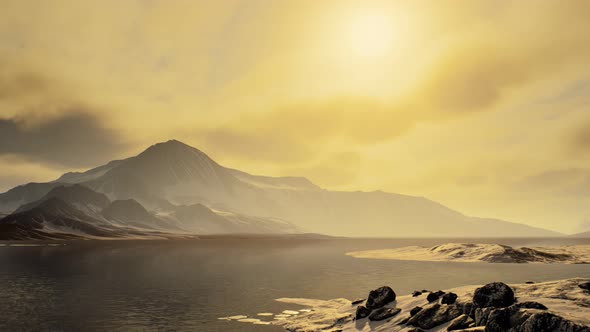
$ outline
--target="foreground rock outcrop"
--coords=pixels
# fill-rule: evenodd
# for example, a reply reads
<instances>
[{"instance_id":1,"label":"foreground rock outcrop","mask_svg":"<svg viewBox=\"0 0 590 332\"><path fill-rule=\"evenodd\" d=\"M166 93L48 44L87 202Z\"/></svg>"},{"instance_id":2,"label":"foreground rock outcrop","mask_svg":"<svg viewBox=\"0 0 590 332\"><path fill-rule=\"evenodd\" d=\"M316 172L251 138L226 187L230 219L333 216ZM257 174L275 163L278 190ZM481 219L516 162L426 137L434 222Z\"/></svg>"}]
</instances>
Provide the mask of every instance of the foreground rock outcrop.
<instances>
[{"instance_id":1,"label":"foreground rock outcrop","mask_svg":"<svg viewBox=\"0 0 590 332\"><path fill-rule=\"evenodd\" d=\"M590 280L577 278L543 283L507 285L499 281L480 286L468 286L442 291L443 295L432 301L427 300L427 293L400 296L396 298L394 290L386 286L371 291L366 301L354 304L345 299L325 301L302 299L280 299L280 301L309 306L309 311L287 317L283 315L270 321L271 324L281 326L290 331L386 331L390 332L431 331L435 332L444 331L534 332L590 332L590 292L586 288Z\"/></svg>"}]
</instances>

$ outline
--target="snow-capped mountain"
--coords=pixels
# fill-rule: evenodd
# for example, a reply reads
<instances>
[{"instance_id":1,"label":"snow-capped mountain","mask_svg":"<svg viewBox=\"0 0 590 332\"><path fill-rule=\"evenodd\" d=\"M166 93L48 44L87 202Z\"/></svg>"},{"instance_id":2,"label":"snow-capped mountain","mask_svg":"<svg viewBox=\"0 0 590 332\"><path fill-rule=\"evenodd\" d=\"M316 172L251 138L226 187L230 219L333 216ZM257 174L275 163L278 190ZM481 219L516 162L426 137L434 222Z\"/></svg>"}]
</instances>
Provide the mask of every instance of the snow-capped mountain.
<instances>
[{"instance_id":1,"label":"snow-capped mountain","mask_svg":"<svg viewBox=\"0 0 590 332\"><path fill-rule=\"evenodd\" d=\"M342 192L326 190L301 177L271 177L254 175L222 166L201 151L176 140L153 145L138 155L127 159L115 161L81 173L67 173L55 181L20 186L0 195L0 211L13 211L19 206L36 201L56 187L75 184L105 195L111 201L132 199L152 215L173 228L199 233L215 231L227 233L240 232L293 232L298 227L307 231L341 236L379 236L383 237L426 236L505 237L558 236L558 233L521 224L499 220L469 217L426 198L377 191L373 192Z\"/></svg>"}]
</instances>

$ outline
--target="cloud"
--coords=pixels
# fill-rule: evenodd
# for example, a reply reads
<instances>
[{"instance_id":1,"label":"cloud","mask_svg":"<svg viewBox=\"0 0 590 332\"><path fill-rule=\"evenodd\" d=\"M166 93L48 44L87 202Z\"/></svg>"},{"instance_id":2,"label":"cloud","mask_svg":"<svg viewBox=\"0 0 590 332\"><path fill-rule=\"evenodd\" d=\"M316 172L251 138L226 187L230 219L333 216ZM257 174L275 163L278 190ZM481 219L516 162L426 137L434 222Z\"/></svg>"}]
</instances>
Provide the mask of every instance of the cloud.
<instances>
[{"instance_id":1,"label":"cloud","mask_svg":"<svg viewBox=\"0 0 590 332\"><path fill-rule=\"evenodd\" d=\"M49 165L41 164L37 162L25 160L16 156L0 156L0 192L3 192L18 185L31 182L45 182L49 180L58 178L63 172L62 170L54 168Z\"/></svg>"},{"instance_id":2,"label":"cloud","mask_svg":"<svg viewBox=\"0 0 590 332\"><path fill-rule=\"evenodd\" d=\"M61 114L56 117L46 118L39 118L32 114L20 117L0 119L0 155L15 155L27 159L44 163L72 167L80 167L95 166L99 163L105 162L120 154L125 147L120 138L114 130L104 127L97 117L88 112L82 107L70 106L60 111Z\"/></svg>"},{"instance_id":3,"label":"cloud","mask_svg":"<svg viewBox=\"0 0 590 332\"><path fill-rule=\"evenodd\" d=\"M590 194L590 169L569 168L567 169L558 169L550 170L537 174L526 177L518 183L515 189L520 189L538 194L542 192L555 194L557 196L573 196L588 197Z\"/></svg>"},{"instance_id":4,"label":"cloud","mask_svg":"<svg viewBox=\"0 0 590 332\"><path fill-rule=\"evenodd\" d=\"M312 160L323 153L330 146L334 151L349 152L359 145L374 144L401 134L408 130L416 122L411 113L371 98L344 98L320 102L297 103L265 112L243 114L234 120L213 128L202 128L196 135L199 141L211 150L228 151L234 158L257 159L274 162L299 162Z\"/></svg>"},{"instance_id":5,"label":"cloud","mask_svg":"<svg viewBox=\"0 0 590 332\"><path fill-rule=\"evenodd\" d=\"M34 72L22 72L12 73L5 70L0 70L0 100L10 99L22 97L47 90L50 86L47 80Z\"/></svg>"},{"instance_id":6,"label":"cloud","mask_svg":"<svg viewBox=\"0 0 590 332\"><path fill-rule=\"evenodd\" d=\"M585 154L590 154L590 128L588 123L585 123L584 126L580 126L574 129L572 134L570 137L570 147L572 151L578 154L580 153Z\"/></svg>"}]
</instances>

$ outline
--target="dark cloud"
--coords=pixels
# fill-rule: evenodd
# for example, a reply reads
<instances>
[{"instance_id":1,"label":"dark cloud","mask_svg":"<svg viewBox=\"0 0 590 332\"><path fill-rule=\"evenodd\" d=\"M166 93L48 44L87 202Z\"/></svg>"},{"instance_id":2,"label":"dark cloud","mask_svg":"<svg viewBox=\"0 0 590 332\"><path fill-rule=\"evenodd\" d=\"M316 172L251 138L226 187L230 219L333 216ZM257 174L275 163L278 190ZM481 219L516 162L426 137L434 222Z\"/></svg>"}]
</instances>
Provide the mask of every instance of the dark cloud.
<instances>
[{"instance_id":1,"label":"dark cloud","mask_svg":"<svg viewBox=\"0 0 590 332\"><path fill-rule=\"evenodd\" d=\"M99 119L82 108L71 107L64 109L60 116L44 119L34 119L34 115L30 115L30 119L24 116L13 118L0 119L0 155L15 155L28 159L51 164L73 167L82 167L93 166L110 160L119 155L121 151L125 148L125 144L121 142L119 135L113 130L102 125Z\"/></svg>"}]
</instances>

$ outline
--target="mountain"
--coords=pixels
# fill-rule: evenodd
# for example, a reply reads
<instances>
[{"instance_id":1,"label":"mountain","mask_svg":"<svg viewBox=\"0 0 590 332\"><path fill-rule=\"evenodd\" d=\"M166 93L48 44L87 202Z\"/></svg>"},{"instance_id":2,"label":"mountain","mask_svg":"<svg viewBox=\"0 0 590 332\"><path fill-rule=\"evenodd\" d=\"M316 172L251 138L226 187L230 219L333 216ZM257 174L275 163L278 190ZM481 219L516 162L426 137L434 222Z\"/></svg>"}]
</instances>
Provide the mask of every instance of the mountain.
<instances>
[{"instance_id":1,"label":"mountain","mask_svg":"<svg viewBox=\"0 0 590 332\"><path fill-rule=\"evenodd\" d=\"M51 183L30 183L13 188L4 193L0 194L0 212L11 212L18 208L21 205L35 201L47 194L51 189L63 185L60 183Z\"/></svg>"},{"instance_id":2,"label":"mountain","mask_svg":"<svg viewBox=\"0 0 590 332\"><path fill-rule=\"evenodd\" d=\"M15 212L22 212L30 209L44 201L55 197L71 205L77 209L90 215L93 215L99 213L111 203L109 199L106 195L94 191L84 186L77 184L73 185L60 185L52 189L46 194L38 200L30 203L25 204L19 207Z\"/></svg>"},{"instance_id":3,"label":"mountain","mask_svg":"<svg viewBox=\"0 0 590 332\"><path fill-rule=\"evenodd\" d=\"M197 212L194 207L174 206L174 213L160 217L144 208L140 203L132 199L110 201L106 195L92 190L84 185L76 184L72 185L60 185L52 189L39 199L22 205L12 213L0 219L0 239L9 240L40 239L85 238L129 238L161 236L168 237L199 233L204 234L248 233L256 234L277 233L295 233L299 230L292 225L283 221L263 218L257 218L226 212L215 212L203 206Z\"/></svg>"},{"instance_id":4,"label":"mountain","mask_svg":"<svg viewBox=\"0 0 590 332\"><path fill-rule=\"evenodd\" d=\"M157 229L165 231L168 230L180 231L181 230L173 225L162 220L153 215L149 212L139 203L133 199L128 199L126 200L115 200L103 209L101 215L107 219L116 222L122 225L148 229Z\"/></svg>"},{"instance_id":5,"label":"mountain","mask_svg":"<svg viewBox=\"0 0 590 332\"><path fill-rule=\"evenodd\" d=\"M199 234L252 233L264 234L283 233L302 233L301 229L291 223L275 218L265 218L250 216L229 212L214 211L204 205L198 203L187 206L179 206L175 208L173 213L169 216L172 220L176 220L179 226L183 228Z\"/></svg>"},{"instance_id":6,"label":"mountain","mask_svg":"<svg viewBox=\"0 0 590 332\"><path fill-rule=\"evenodd\" d=\"M71 205L56 197L51 197L44 200L40 201L29 209L19 211L7 216L0 220L0 238L5 239L21 239L36 238L30 234L42 234L43 238L51 238L53 233L57 238L61 238L61 234L102 237L118 237L122 234L117 233L105 221L93 218L78 210Z\"/></svg>"},{"instance_id":7,"label":"mountain","mask_svg":"<svg viewBox=\"0 0 590 332\"><path fill-rule=\"evenodd\" d=\"M302 177L271 177L255 175L222 166L201 151L176 140L153 145L138 155L127 159L112 162L81 173L67 173L53 182L34 185L34 195L23 195L23 188L18 187L0 195L0 212L15 206L15 202L26 203L37 199L63 183L78 184L105 195L111 200L133 200L155 213L158 218L183 229L198 232L215 230L227 232L246 230L255 225L257 230L268 229L272 231L298 228L311 232L343 236L394 237L537 237L558 236L562 234L547 230L501 220L470 217L425 198L377 191L371 192L347 192L325 190Z\"/></svg>"}]
</instances>

